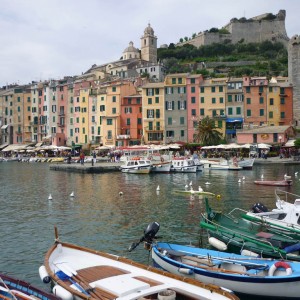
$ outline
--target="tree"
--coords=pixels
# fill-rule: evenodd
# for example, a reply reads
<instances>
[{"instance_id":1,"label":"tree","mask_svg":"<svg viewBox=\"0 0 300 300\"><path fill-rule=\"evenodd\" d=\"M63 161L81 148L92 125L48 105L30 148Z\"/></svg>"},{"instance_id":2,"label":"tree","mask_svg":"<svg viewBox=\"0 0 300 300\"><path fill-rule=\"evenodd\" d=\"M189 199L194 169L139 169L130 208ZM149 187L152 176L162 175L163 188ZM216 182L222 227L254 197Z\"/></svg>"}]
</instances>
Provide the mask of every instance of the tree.
<instances>
[{"instance_id":1,"label":"tree","mask_svg":"<svg viewBox=\"0 0 300 300\"><path fill-rule=\"evenodd\" d=\"M215 145L220 143L222 139L221 132L218 131L215 125L215 121L207 116L200 121L199 121L194 138L194 141L197 142L201 143L203 145Z\"/></svg>"},{"instance_id":2,"label":"tree","mask_svg":"<svg viewBox=\"0 0 300 300\"><path fill-rule=\"evenodd\" d=\"M296 148L300 148L300 138L299 138L295 140L294 144Z\"/></svg>"}]
</instances>

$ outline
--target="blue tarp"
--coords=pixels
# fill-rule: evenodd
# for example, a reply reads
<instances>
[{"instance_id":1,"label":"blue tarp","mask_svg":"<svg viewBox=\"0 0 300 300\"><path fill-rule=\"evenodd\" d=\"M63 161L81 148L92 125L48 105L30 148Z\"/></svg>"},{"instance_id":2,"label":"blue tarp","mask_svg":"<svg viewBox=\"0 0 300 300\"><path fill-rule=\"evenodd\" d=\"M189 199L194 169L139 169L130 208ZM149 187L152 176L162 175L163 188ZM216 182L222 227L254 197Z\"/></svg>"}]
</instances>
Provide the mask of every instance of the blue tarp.
<instances>
[{"instance_id":1,"label":"blue tarp","mask_svg":"<svg viewBox=\"0 0 300 300\"><path fill-rule=\"evenodd\" d=\"M227 117L226 122L230 123L237 122L243 122L243 118L228 118Z\"/></svg>"}]
</instances>

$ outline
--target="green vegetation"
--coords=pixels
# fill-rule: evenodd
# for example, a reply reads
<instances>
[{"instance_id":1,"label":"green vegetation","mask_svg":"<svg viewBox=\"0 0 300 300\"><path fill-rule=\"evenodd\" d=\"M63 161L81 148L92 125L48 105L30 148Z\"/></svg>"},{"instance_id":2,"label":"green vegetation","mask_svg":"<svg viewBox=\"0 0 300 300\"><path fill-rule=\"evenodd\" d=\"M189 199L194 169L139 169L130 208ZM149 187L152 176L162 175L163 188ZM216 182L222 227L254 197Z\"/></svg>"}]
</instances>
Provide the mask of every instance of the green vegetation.
<instances>
[{"instance_id":1,"label":"green vegetation","mask_svg":"<svg viewBox=\"0 0 300 300\"><path fill-rule=\"evenodd\" d=\"M188 44L176 47L173 43L167 48L158 48L158 59L164 62L166 66L167 73L176 73L187 72L201 74L205 76L213 76L211 75L221 76L219 69L229 68L224 76L230 76L239 77L244 75L253 76L287 76L288 71L287 68L288 57L287 50L283 44L279 42L273 43L270 41L265 41L261 43L251 43L245 44L243 40L236 44L231 44L230 40L226 40L223 44L215 44L198 47ZM216 28L212 28L209 32L221 32ZM213 67L209 67L210 63L214 63Z\"/></svg>"}]
</instances>

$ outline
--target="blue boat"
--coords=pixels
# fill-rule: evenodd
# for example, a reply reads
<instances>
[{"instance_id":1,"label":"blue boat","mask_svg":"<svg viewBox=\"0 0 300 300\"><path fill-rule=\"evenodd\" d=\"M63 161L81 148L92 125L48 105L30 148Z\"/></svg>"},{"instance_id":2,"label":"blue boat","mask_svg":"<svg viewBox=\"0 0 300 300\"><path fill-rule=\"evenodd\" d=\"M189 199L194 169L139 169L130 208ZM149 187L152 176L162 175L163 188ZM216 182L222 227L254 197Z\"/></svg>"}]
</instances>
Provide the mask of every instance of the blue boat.
<instances>
[{"instance_id":1,"label":"blue boat","mask_svg":"<svg viewBox=\"0 0 300 300\"><path fill-rule=\"evenodd\" d=\"M145 241L147 247L151 252L152 259L155 266L171 273L195 279L208 284L214 284L233 291L240 294L245 294L253 296L270 297L273 299L299 299L300 293L300 263L284 260L279 260L268 258L261 258L242 255L207 249L168 243L164 242L157 242L154 233L151 237L147 236L140 241Z\"/></svg>"}]
</instances>

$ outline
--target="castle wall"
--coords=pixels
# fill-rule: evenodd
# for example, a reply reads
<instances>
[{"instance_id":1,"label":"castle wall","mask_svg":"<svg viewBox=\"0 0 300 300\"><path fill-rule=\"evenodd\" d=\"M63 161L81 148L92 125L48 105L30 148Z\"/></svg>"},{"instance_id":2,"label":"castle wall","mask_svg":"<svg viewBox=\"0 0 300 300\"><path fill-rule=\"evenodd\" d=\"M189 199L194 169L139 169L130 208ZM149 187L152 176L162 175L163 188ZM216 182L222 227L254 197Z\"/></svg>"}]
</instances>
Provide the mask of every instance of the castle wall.
<instances>
[{"instance_id":1,"label":"castle wall","mask_svg":"<svg viewBox=\"0 0 300 300\"><path fill-rule=\"evenodd\" d=\"M300 36L296 35L290 39L288 46L288 72L289 80L293 85L293 117L295 125L299 128L300 126Z\"/></svg>"}]
</instances>

